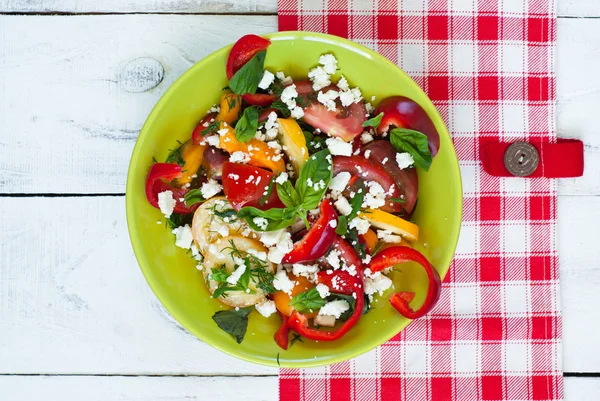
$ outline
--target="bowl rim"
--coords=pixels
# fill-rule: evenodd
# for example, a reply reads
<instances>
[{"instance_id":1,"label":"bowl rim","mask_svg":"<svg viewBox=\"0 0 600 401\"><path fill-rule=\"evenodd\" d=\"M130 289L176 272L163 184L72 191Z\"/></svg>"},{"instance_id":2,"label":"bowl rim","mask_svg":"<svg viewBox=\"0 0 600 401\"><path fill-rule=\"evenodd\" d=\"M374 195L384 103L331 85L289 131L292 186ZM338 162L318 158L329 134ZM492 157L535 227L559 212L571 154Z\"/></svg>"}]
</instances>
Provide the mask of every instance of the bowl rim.
<instances>
[{"instance_id":1,"label":"bowl rim","mask_svg":"<svg viewBox=\"0 0 600 401\"><path fill-rule=\"evenodd\" d=\"M201 341L222 352L245 361L271 367L288 368L304 368L325 366L355 358L379 346L389 340L374 344L368 343L342 355L334 354L327 359L321 358L316 360L309 358L301 360L283 361L258 358L219 345L212 342L209 336L200 331L188 328L193 326L188 323L190 319L178 312L178 306L167 297L162 295L159 283L149 272L149 263L141 249L141 240L135 227L133 196L137 183L132 179L133 171L136 167L135 161L140 156L143 143L149 129L158 117L164 104L168 103L172 96L188 77L210 60L220 56L222 52L234 45L230 44L215 51L198 61L177 78L163 94L151 111L141 129L133 149L128 169L125 198L126 204L126 217L130 241L138 264L148 284L157 298L174 319ZM458 201L458 223L452 229L449 245L453 251L438 264L445 267L444 273L440 275L443 280L449 270L458 243L463 211L462 179L458 160L452 140L444 121L435 106L419 85L397 65L373 50L344 38L328 34L300 31L283 31L258 35L274 41L297 40L307 40L340 46L380 63L394 67L396 71L412 82L415 90L420 92L433 107L433 112L428 113L433 120L438 120L444 129L439 136L446 136L450 145L452 169L452 177L457 185ZM412 321L404 319L394 326L394 332L398 333L405 329Z\"/></svg>"}]
</instances>

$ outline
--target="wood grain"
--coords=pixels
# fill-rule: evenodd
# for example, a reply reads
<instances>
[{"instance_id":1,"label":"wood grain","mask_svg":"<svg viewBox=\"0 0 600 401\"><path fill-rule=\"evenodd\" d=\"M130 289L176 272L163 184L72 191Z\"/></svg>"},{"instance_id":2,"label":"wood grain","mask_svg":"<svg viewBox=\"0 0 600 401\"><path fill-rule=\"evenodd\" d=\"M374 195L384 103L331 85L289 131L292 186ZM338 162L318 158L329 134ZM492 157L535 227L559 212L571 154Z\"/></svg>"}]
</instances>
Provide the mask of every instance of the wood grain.
<instances>
[{"instance_id":1,"label":"wood grain","mask_svg":"<svg viewBox=\"0 0 600 401\"><path fill-rule=\"evenodd\" d=\"M84 16L78 17L0 16L0 103L7 106L0 108L0 147L10 150L10 157L0 159L0 193L123 193L130 155L138 133L151 109L172 82L195 62L247 32L263 33L276 30L276 18L272 16L248 17L127 15L123 16ZM600 104L600 78L594 69L600 56L600 19L564 19L559 21L557 60L558 78L558 130L561 136L582 138L586 147L586 169L584 178L559 180L559 194L600 195L600 137L595 119L584 117L594 115ZM155 88L140 92L136 89L154 86L142 69L137 79L129 73L132 61L141 59L160 63L164 68L164 78Z\"/></svg>"},{"instance_id":2,"label":"wood grain","mask_svg":"<svg viewBox=\"0 0 600 401\"><path fill-rule=\"evenodd\" d=\"M43 198L0 198L0 218L4 228L0 233L0 348L0 373L121 374L274 374L277 370L241 362L213 349L186 332L162 307L146 283L132 253L125 223L124 197ZM600 347L596 333L600 332L600 310L597 306L597 295L600 284L597 247L590 245L591 237L600 218L600 197L559 197L559 248L564 316L564 369L571 372L600 372Z\"/></svg>"}]
</instances>

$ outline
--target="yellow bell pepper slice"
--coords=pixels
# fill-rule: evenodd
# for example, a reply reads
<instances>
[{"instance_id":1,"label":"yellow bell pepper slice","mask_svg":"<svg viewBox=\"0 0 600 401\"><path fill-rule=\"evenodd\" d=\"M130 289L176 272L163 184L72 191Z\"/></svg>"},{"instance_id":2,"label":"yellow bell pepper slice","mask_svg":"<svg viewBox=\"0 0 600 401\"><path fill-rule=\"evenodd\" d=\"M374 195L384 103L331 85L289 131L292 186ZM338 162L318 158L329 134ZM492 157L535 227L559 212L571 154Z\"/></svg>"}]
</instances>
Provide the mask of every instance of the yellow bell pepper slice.
<instances>
[{"instance_id":1,"label":"yellow bell pepper slice","mask_svg":"<svg viewBox=\"0 0 600 401\"><path fill-rule=\"evenodd\" d=\"M221 95L220 104L220 111L217 115L216 120L224 122L231 125L238 120L241 108L242 100L241 96L236 94L232 92L226 92Z\"/></svg>"},{"instance_id":2,"label":"yellow bell pepper slice","mask_svg":"<svg viewBox=\"0 0 600 401\"><path fill-rule=\"evenodd\" d=\"M299 173L302 166L308 158L309 154L304 135L302 130L298 123L292 118L284 119L279 117L278 121L279 127L279 137L284 148L296 173Z\"/></svg>"},{"instance_id":3,"label":"yellow bell pepper slice","mask_svg":"<svg viewBox=\"0 0 600 401\"><path fill-rule=\"evenodd\" d=\"M376 209L367 209L359 213L359 217L367 219L371 225L377 228L390 231L393 233L401 236L407 240L413 242L419 239L419 227L416 225L410 222L392 214Z\"/></svg>"},{"instance_id":4,"label":"yellow bell pepper slice","mask_svg":"<svg viewBox=\"0 0 600 401\"><path fill-rule=\"evenodd\" d=\"M192 181L193 177L198 171L203 161L204 151L206 146L194 144L192 140L189 140L182 145L180 150L181 156L185 163L182 167L183 176L177 179L177 183L182 186Z\"/></svg>"}]
</instances>

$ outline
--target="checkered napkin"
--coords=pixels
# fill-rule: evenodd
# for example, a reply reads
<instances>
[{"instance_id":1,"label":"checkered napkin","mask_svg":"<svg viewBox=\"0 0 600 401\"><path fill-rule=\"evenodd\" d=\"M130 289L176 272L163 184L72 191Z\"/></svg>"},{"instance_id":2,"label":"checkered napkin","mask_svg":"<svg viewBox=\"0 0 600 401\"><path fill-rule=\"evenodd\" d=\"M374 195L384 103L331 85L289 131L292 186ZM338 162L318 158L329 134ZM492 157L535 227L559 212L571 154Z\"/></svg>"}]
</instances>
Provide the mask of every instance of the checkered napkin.
<instances>
[{"instance_id":1,"label":"checkered napkin","mask_svg":"<svg viewBox=\"0 0 600 401\"><path fill-rule=\"evenodd\" d=\"M563 395L561 364L561 329L556 241L556 186L553 180L541 178L508 178L492 177L483 171L479 157L479 146L489 141L555 141L555 93L554 52L556 17L554 0L279 0L279 29L325 32L345 37L371 48L395 62L427 92L443 117L451 133L460 162L464 188L464 215L461 234L455 257L444 283L440 302L429 316L415 321L405 330L377 349L350 361L317 369L282 369L280 373L280 399L288 401L357 400L459 401L468 400L560 400Z\"/></svg>"}]
</instances>

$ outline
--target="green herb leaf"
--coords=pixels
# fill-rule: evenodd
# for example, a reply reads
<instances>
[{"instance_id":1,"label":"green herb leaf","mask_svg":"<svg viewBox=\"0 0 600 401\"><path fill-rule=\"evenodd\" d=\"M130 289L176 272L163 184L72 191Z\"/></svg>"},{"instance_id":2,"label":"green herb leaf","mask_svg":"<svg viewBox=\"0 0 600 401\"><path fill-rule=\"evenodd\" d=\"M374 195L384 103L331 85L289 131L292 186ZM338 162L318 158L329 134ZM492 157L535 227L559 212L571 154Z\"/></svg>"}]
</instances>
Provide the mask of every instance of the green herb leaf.
<instances>
[{"instance_id":1,"label":"green herb leaf","mask_svg":"<svg viewBox=\"0 0 600 401\"><path fill-rule=\"evenodd\" d=\"M259 205L262 206L267 202L271 195L275 184L275 177L272 177L270 181L265 194L262 195L259 199Z\"/></svg>"},{"instance_id":2,"label":"green herb leaf","mask_svg":"<svg viewBox=\"0 0 600 401\"><path fill-rule=\"evenodd\" d=\"M299 313L303 313L307 311L314 311L320 308L326 304L326 302L320 295L315 286L309 290L303 292L295 296L290 302L290 306L294 307Z\"/></svg>"},{"instance_id":3,"label":"green herb leaf","mask_svg":"<svg viewBox=\"0 0 600 401\"><path fill-rule=\"evenodd\" d=\"M275 231L292 225L296 220L296 214L295 210L287 208L284 209L280 208L272 208L266 211L261 210L253 207L244 207L237 213L238 217L242 218L247 222L250 227L256 231ZM253 220L257 217L263 218L267 220L267 227L258 226Z\"/></svg>"},{"instance_id":4,"label":"green herb leaf","mask_svg":"<svg viewBox=\"0 0 600 401\"><path fill-rule=\"evenodd\" d=\"M264 60L266 55L266 51L261 51L254 56L235 73L229 82L229 86L234 93L241 95L249 93L253 95L256 91L264 73Z\"/></svg>"},{"instance_id":5,"label":"green herb leaf","mask_svg":"<svg viewBox=\"0 0 600 401\"><path fill-rule=\"evenodd\" d=\"M347 216L343 215L339 215L338 217L338 221L336 229L336 233L341 236L346 235L348 228L348 220Z\"/></svg>"},{"instance_id":6,"label":"green herb leaf","mask_svg":"<svg viewBox=\"0 0 600 401\"><path fill-rule=\"evenodd\" d=\"M294 208L300 204L300 199L298 194L290 182L291 181L286 181L282 184L277 183L277 193L281 201L289 208Z\"/></svg>"},{"instance_id":7,"label":"green herb leaf","mask_svg":"<svg viewBox=\"0 0 600 401\"><path fill-rule=\"evenodd\" d=\"M303 340L301 335L294 333L293 332L293 337L289 345L288 349L292 347L296 342L300 342L303 343Z\"/></svg>"},{"instance_id":8,"label":"green herb leaf","mask_svg":"<svg viewBox=\"0 0 600 401\"><path fill-rule=\"evenodd\" d=\"M402 128L393 128L390 133L390 141L394 148L399 152L406 152L412 155L415 166L428 172L432 162L432 157L429 149L427 136L420 132Z\"/></svg>"},{"instance_id":9,"label":"green herb leaf","mask_svg":"<svg viewBox=\"0 0 600 401\"><path fill-rule=\"evenodd\" d=\"M393 202L403 204L405 203L405 199L401 198L391 198L390 200Z\"/></svg>"},{"instance_id":10,"label":"green herb leaf","mask_svg":"<svg viewBox=\"0 0 600 401\"><path fill-rule=\"evenodd\" d=\"M228 209L220 211L216 210L216 207L213 211L213 215L223 219L229 218L231 220L235 219L237 216L236 210L232 209Z\"/></svg>"},{"instance_id":11,"label":"green herb leaf","mask_svg":"<svg viewBox=\"0 0 600 401\"><path fill-rule=\"evenodd\" d=\"M182 214L172 213L170 217L166 219L168 227L171 229L174 229L178 227L184 226L187 224L191 226L193 217L193 214Z\"/></svg>"},{"instance_id":12,"label":"green herb leaf","mask_svg":"<svg viewBox=\"0 0 600 401\"><path fill-rule=\"evenodd\" d=\"M184 195L185 203L188 208L198 203L204 202L205 200L202 195L200 189L192 189Z\"/></svg>"},{"instance_id":13,"label":"green herb leaf","mask_svg":"<svg viewBox=\"0 0 600 401\"><path fill-rule=\"evenodd\" d=\"M224 265L223 265L218 268L211 268L211 274L209 275L209 279L214 281L218 283L225 283L229 275Z\"/></svg>"},{"instance_id":14,"label":"green herb leaf","mask_svg":"<svg viewBox=\"0 0 600 401\"><path fill-rule=\"evenodd\" d=\"M220 127L220 123L219 121L215 119L215 121L214 121L207 126L207 127L203 129L200 133L202 136L206 136L208 134L213 133L218 131Z\"/></svg>"},{"instance_id":15,"label":"green herb leaf","mask_svg":"<svg viewBox=\"0 0 600 401\"><path fill-rule=\"evenodd\" d=\"M385 246L385 242L378 240L374 248L373 252L371 256L374 257L382 248L384 244Z\"/></svg>"},{"instance_id":16,"label":"green herb leaf","mask_svg":"<svg viewBox=\"0 0 600 401\"><path fill-rule=\"evenodd\" d=\"M258 110L254 106L250 106L245 109L242 116L239 120L235 126L235 130L236 138L241 142L246 142L252 139L256 134L258 126Z\"/></svg>"},{"instance_id":17,"label":"green herb leaf","mask_svg":"<svg viewBox=\"0 0 600 401\"><path fill-rule=\"evenodd\" d=\"M246 308L241 308L238 310L233 309L229 310L216 312L212 317L218 326L224 331L232 336L238 344L242 343L247 330L248 321L248 317L254 307L248 307Z\"/></svg>"},{"instance_id":18,"label":"green herb leaf","mask_svg":"<svg viewBox=\"0 0 600 401\"><path fill-rule=\"evenodd\" d=\"M301 169L296 184L296 190L302 202L301 206L303 210L307 211L316 208L319 204L327 189L332 177L332 159L327 148L309 157Z\"/></svg>"},{"instance_id":19,"label":"green herb leaf","mask_svg":"<svg viewBox=\"0 0 600 401\"><path fill-rule=\"evenodd\" d=\"M347 233L346 234L345 238L351 245L357 253L358 255L361 259L365 257L366 255L365 245L360 242L357 230L353 228L354 229L349 229Z\"/></svg>"},{"instance_id":20,"label":"green herb leaf","mask_svg":"<svg viewBox=\"0 0 600 401\"><path fill-rule=\"evenodd\" d=\"M311 155L317 152L326 148L325 142L327 138L323 136L316 135L307 130L303 131L305 138L306 142L309 153Z\"/></svg>"},{"instance_id":21,"label":"green herb leaf","mask_svg":"<svg viewBox=\"0 0 600 401\"><path fill-rule=\"evenodd\" d=\"M375 131L376 131L380 124L383 116L384 114L382 111L380 114L372 118L367 120L362 123L362 127L373 127Z\"/></svg>"},{"instance_id":22,"label":"green herb leaf","mask_svg":"<svg viewBox=\"0 0 600 401\"><path fill-rule=\"evenodd\" d=\"M182 155L182 146L184 145L182 145L171 151L169 155L166 160L166 163L174 163L180 165L182 168L185 164L185 160Z\"/></svg>"},{"instance_id":23,"label":"green herb leaf","mask_svg":"<svg viewBox=\"0 0 600 401\"><path fill-rule=\"evenodd\" d=\"M283 118L289 118L291 114L291 113L287 105L280 100L276 100L278 101L273 102L270 107L275 109L279 111L282 114Z\"/></svg>"}]
</instances>

